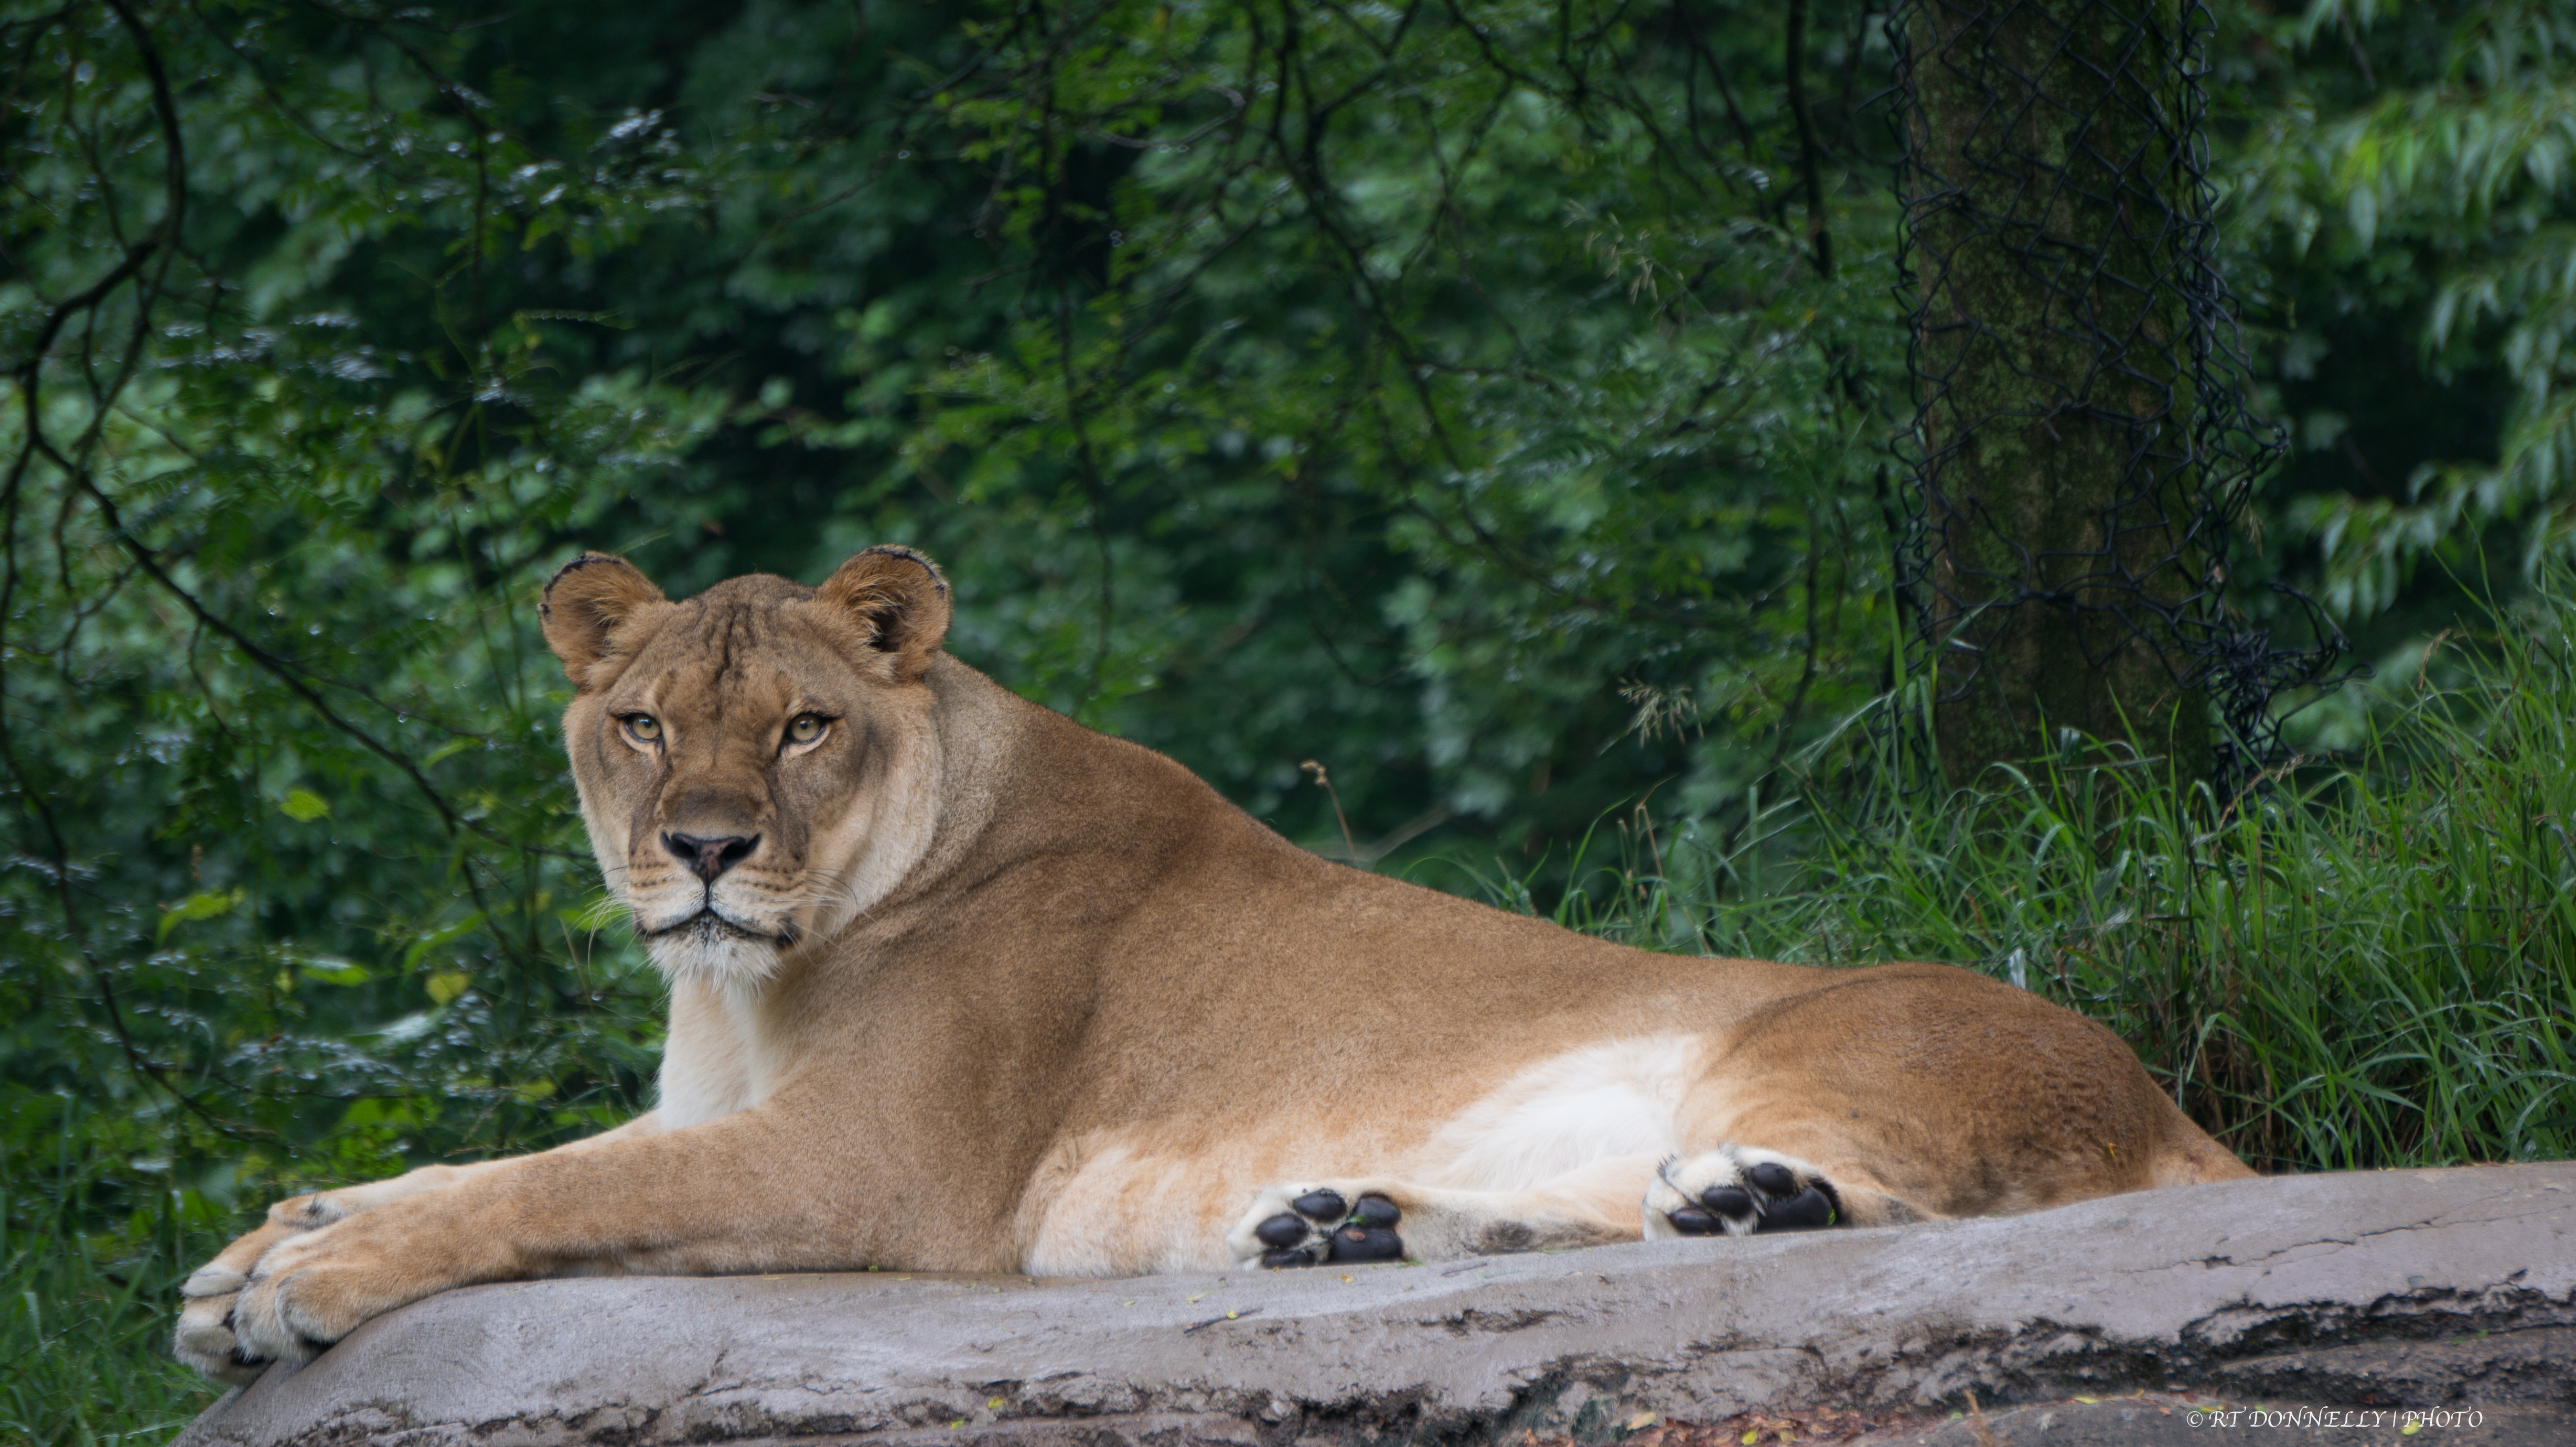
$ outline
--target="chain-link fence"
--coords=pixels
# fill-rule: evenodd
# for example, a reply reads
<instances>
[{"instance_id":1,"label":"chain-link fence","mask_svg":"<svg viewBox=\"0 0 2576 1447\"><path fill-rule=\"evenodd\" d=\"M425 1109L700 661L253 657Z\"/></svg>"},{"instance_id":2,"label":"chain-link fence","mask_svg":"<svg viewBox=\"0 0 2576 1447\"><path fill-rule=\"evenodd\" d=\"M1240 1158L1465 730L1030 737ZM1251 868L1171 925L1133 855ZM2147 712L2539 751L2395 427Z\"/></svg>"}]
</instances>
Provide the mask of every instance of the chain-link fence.
<instances>
[{"instance_id":1,"label":"chain-link fence","mask_svg":"<svg viewBox=\"0 0 2576 1447\"><path fill-rule=\"evenodd\" d=\"M2254 482L2282 451L2279 429L2250 416L2234 301L2213 264L2212 191L2202 130L2211 13L2197 0L1901 0L1887 23L1897 53L1905 238L1901 267L1919 412L1905 445L1916 488L1899 581L1915 621L1912 668L1931 680L1940 746L1977 764L2026 754L2039 718L2105 736L2161 706L2167 733L2197 734L2220 787L2241 788L2281 753L2277 697L2327 680L2344 640L2309 598L2275 582L2275 621L2318 641L2284 647L2227 602L2240 525Z\"/></svg>"}]
</instances>

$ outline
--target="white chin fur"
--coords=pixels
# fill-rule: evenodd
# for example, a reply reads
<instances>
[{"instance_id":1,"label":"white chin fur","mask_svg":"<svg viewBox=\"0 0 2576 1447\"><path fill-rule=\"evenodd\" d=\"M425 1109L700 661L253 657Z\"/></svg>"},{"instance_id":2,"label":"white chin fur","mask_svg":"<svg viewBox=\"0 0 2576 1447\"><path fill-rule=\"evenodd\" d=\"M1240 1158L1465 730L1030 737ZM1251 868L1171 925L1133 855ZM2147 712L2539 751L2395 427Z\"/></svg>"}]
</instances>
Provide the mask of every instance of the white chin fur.
<instances>
[{"instance_id":1,"label":"white chin fur","mask_svg":"<svg viewBox=\"0 0 2576 1447\"><path fill-rule=\"evenodd\" d=\"M746 935L730 929L700 921L647 938L648 955L671 980L695 979L713 984L760 981L775 971L780 955L775 941Z\"/></svg>"}]
</instances>

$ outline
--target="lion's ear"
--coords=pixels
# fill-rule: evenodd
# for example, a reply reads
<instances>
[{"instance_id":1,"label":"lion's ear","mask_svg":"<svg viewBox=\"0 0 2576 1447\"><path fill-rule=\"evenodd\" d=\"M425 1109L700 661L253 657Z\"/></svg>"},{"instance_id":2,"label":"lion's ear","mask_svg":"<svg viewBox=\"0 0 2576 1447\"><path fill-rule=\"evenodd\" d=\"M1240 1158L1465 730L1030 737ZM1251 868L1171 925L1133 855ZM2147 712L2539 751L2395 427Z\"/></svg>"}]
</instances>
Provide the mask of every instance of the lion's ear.
<instances>
[{"instance_id":1,"label":"lion's ear","mask_svg":"<svg viewBox=\"0 0 2576 1447\"><path fill-rule=\"evenodd\" d=\"M585 553L558 571L546 586L540 610L544 637L577 689L586 687L591 666L617 652L613 640L618 628L643 608L666 601L658 587L624 559L602 553Z\"/></svg>"},{"instance_id":2,"label":"lion's ear","mask_svg":"<svg viewBox=\"0 0 2576 1447\"><path fill-rule=\"evenodd\" d=\"M849 611L867 632L873 648L899 655L899 671L904 678L919 676L939 647L951 618L950 592L942 574L927 557L907 547L886 545L868 548L849 559L817 591L817 602Z\"/></svg>"}]
</instances>

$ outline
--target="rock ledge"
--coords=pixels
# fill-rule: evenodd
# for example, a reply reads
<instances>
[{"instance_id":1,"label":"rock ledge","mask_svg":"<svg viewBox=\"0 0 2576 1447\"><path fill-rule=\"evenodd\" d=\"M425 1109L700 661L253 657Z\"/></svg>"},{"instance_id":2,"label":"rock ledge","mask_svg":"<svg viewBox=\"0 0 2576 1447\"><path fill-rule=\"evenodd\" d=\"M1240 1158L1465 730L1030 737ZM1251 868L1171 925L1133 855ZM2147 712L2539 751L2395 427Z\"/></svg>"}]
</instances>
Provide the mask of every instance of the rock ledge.
<instances>
[{"instance_id":1,"label":"rock ledge","mask_svg":"<svg viewBox=\"0 0 2576 1447\"><path fill-rule=\"evenodd\" d=\"M928 1441L1095 1447L1324 1443L1619 1435L1646 1415L1691 1422L1826 1407L1876 1414L1870 1440L2183 1442L2191 1404L2304 1404L2327 1410L2465 1409L2409 1443L2576 1442L2576 1163L2263 1179L2124 1196L2021 1217L1747 1240L1676 1241L1451 1263L1065 1283L871 1274L702 1279L582 1279L452 1291L371 1323L301 1371L280 1367L208 1409L176 1447L290 1447ZM2318 1417L2276 1441L2397 1442L2400 1434ZM2116 1413L2100 1399L2151 1392ZM1978 1418L1946 1422L1974 1396Z\"/></svg>"}]
</instances>

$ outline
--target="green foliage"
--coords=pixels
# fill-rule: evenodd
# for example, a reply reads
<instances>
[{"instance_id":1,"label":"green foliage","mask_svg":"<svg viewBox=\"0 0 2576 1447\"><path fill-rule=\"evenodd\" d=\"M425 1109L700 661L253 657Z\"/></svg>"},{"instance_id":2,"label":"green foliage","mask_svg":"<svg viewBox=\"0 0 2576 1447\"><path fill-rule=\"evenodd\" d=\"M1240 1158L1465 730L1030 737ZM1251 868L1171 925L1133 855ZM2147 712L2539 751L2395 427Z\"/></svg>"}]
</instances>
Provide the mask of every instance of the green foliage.
<instances>
[{"instance_id":1,"label":"green foliage","mask_svg":"<svg viewBox=\"0 0 2576 1447\"><path fill-rule=\"evenodd\" d=\"M2360 461L2360 487L2304 493L2281 509L2292 535L2315 541L2323 600L2339 613L2367 619L2398 604L2418 564L2432 558L2457 568L2474 561L2483 538L2503 526L2515 535L2508 552L2527 574L2576 535L2576 302L2576 16L2549 0L2490 0L2441 8L2382 0L2315 0L2303 18L2268 26L2272 39L2333 61L2285 83L2241 161L2246 193L2236 223L2318 278L2340 276L2387 320L2415 330L2427 369L2442 382L2482 368L2500 371L2500 419L2469 398L2474 426L2423 440L2412 464ZM2302 419L2305 442L2332 449L2362 414L2326 406ZM2283 370L2296 381L2330 345L2319 329L2290 337ZM2330 315L2362 301L2350 292L2310 298Z\"/></svg>"},{"instance_id":2,"label":"green foliage","mask_svg":"<svg viewBox=\"0 0 2576 1447\"><path fill-rule=\"evenodd\" d=\"M994 177L977 229L997 263L978 283L1015 289L1007 344L966 350L938 374L898 467L1008 521L940 537L937 549L963 579L1056 569L1072 587L1033 649L979 625L1006 678L1082 718L1179 753L1264 814L1286 801L1300 757L1323 757L1373 833L1425 808L1517 828L1580 825L1536 798L1558 770L1587 774L1578 802L1688 765L1676 747L1603 756L1628 720L1609 701L1622 681L1684 698L1738 737L1807 726L1867 678L1807 617L1823 594L1856 622L1884 604L1871 484L1888 378L1857 359L1889 356L1885 198L1862 191L1832 221L1861 263L1822 279L1771 173L1778 146L1728 134L1696 88L1713 85L1722 35L1679 9L1652 26L1613 7L1518 4L1447 10L1114 6L969 26L990 48L976 84L943 95L940 120ZM1209 691L1262 698L1220 742L1200 728ZM1741 749L1702 753L1702 787L1730 788L1749 761ZM1885 54L1864 24L1847 61ZM821 422L786 436L838 438L838 423Z\"/></svg>"},{"instance_id":3,"label":"green foliage","mask_svg":"<svg viewBox=\"0 0 2576 1447\"><path fill-rule=\"evenodd\" d=\"M167 1126L147 1113L131 1116L61 1095L43 1100L14 1099L6 1127L9 1199L0 1221L0 1346L13 1366L0 1380L0 1441L108 1446L167 1440L213 1396L203 1381L167 1357L165 1338L178 1284L222 1238L233 1217L201 1192L168 1187Z\"/></svg>"}]
</instances>

